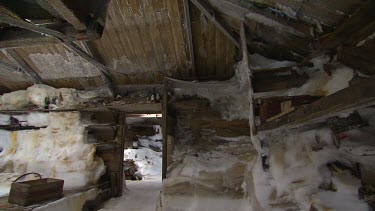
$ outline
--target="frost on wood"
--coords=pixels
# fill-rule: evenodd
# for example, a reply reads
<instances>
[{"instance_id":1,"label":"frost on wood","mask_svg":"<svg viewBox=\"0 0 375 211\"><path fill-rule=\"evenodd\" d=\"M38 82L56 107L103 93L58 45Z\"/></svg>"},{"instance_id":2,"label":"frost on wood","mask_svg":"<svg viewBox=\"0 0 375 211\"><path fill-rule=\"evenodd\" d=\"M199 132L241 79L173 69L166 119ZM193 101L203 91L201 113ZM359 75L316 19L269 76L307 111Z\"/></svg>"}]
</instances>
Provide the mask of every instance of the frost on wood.
<instances>
[{"instance_id":1,"label":"frost on wood","mask_svg":"<svg viewBox=\"0 0 375 211\"><path fill-rule=\"evenodd\" d=\"M254 144L258 146L258 158L252 170L252 181L257 203L265 210L278 209L303 210L311 210L313 206L317 210L368 210L367 203L359 199L358 190L362 185L358 170L357 163L363 171L363 168L374 173L374 148L375 150L374 135L375 118L374 111L362 110L358 112L361 112L370 126L344 132L338 136L327 128L304 131L305 132L287 131L279 132L271 134L261 134L254 139ZM263 169L261 154L267 154L269 169ZM336 146L338 141L340 142L339 147Z\"/></svg>"},{"instance_id":2,"label":"frost on wood","mask_svg":"<svg viewBox=\"0 0 375 211\"><path fill-rule=\"evenodd\" d=\"M65 51L67 57L67 61L61 54L39 54L41 53L34 54L30 54L29 56L36 66L41 72L40 76L44 79L56 79L65 78L88 77L92 77L99 76L99 70L93 65L85 60L81 57L67 51Z\"/></svg>"},{"instance_id":3,"label":"frost on wood","mask_svg":"<svg viewBox=\"0 0 375 211\"><path fill-rule=\"evenodd\" d=\"M74 108L78 106L82 103L90 101L92 99L99 97L109 97L108 93L104 90L88 91L80 91L75 89L67 88L63 88L57 89L46 85L38 85L34 85L24 90L17 91L0 95L0 109L23 109L29 106L36 106L40 108L44 108L46 96L51 100L53 98L58 98L59 102L50 109L59 108Z\"/></svg>"},{"instance_id":4,"label":"frost on wood","mask_svg":"<svg viewBox=\"0 0 375 211\"><path fill-rule=\"evenodd\" d=\"M0 146L2 150L0 153L0 195L7 195L12 181L19 175L29 172L37 172L41 174L45 177L57 178L65 180L64 189L71 189L80 188L90 184L94 184L105 171L105 166L103 162L99 157L95 156L95 146L87 143L87 134L82 122L80 113L72 112L63 112L59 113L48 113L48 127L43 129L33 130L13 131L15 132L0 130L0 135L1 139ZM43 118L38 122L33 119L38 116L28 116L27 119L36 124L42 124Z\"/></svg>"}]
</instances>

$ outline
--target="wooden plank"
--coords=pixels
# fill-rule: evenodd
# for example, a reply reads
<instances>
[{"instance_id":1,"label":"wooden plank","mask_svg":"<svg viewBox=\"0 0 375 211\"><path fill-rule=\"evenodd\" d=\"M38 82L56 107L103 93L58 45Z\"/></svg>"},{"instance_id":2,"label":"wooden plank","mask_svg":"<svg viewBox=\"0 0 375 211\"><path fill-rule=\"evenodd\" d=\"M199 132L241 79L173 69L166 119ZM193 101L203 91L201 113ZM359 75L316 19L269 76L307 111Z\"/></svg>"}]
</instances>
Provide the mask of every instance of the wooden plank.
<instances>
[{"instance_id":1,"label":"wooden plank","mask_svg":"<svg viewBox=\"0 0 375 211\"><path fill-rule=\"evenodd\" d=\"M0 13L0 22L3 22L8 24L14 26L30 30L36 32L45 34L50 35L57 38L61 39L65 41L74 41L75 39L74 37L66 35L58 31L54 30L44 27L33 24L20 19L18 19L2 13Z\"/></svg>"},{"instance_id":2,"label":"wooden plank","mask_svg":"<svg viewBox=\"0 0 375 211\"><path fill-rule=\"evenodd\" d=\"M119 112L118 115L117 123L119 126L117 130L117 141L121 143L119 143L120 147L120 151L117 159L120 170L120 174L117 175L117 183L118 189L117 187L118 192L115 195L115 197L119 197L122 196L122 191L124 186L123 181L124 183L123 172L124 172L123 169L124 151L124 147L126 131L126 116L124 112Z\"/></svg>"},{"instance_id":3,"label":"wooden plank","mask_svg":"<svg viewBox=\"0 0 375 211\"><path fill-rule=\"evenodd\" d=\"M226 25L226 24L216 13L208 3L202 0L191 0L192 3L198 8L199 8L202 13L215 24L215 26L219 28L228 38L229 39L238 47L240 47L238 35L234 34L230 27Z\"/></svg>"},{"instance_id":4,"label":"wooden plank","mask_svg":"<svg viewBox=\"0 0 375 211\"><path fill-rule=\"evenodd\" d=\"M112 96L116 96L117 91L113 84L112 85L112 80L110 70L108 67L96 61L92 56L85 52L74 43L72 42L64 42L63 44L66 48L70 50L77 55L80 56L92 64L100 70L100 75L104 83L104 84L108 89Z\"/></svg>"},{"instance_id":5,"label":"wooden plank","mask_svg":"<svg viewBox=\"0 0 375 211\"><path fill-rule=\"evenodd\" d=\"M192 34L191 20L190 15L189 0L183 0L183 4L185 19L184 26L185 24L185 29L187 33L188 49L189 53L190 65L187 67L191 69L191 73L190 76L195 77L197 76L196 69L194 53L193 39Z\"/></svg>"},{"instance_id":6,"label":"wooden plank","mask_svg":"<svg viewBox=\"0 0 375 211\"><path fill-rule=\"evenodd\" d=\"M16 51L12 49L7 49L9 50L6 50L8 56L10 56L12 60L16 61L17 63L21 68L24 74L28 76L35 84L43 84L44 82L42 79L24 60Z\"/></svg>"},{"instance_id":7,"label":"wooden plank","mask_svg":"<svg viewBox=\"0 0 375 211\"><path fill-rule=\"evenodd\" d=\"M10 64L2 60L0 60L0 66L10 71L17 72L19 72L24 73L22 69L17 66L16 66L12 64Z\"/></svg>"},{"instance_id":8,"label":"wooden plank","mask_svg":"<svg viewBox=\"0 0 375 211\"><path fill-rule=\"evenodd\" d=\"M41 7L45 9L51 14L55 16L57 11L58 15L68 22L73 25L73 27L80 31L85 30L87 28L85 23L76 16L72 10L68 8L66 4L61 0L36 0L36 1Z\"/></svg>"},{"instance_id":9,"label":"wooden plank","mask_svg":"<svg viewBox=\"0 0 375 211\"><path fill-rule=\"evenodd\" d=\"M352 48L348 47L339 47L337 53L337 60L342 63L367 75L375 75L375 68L374 64L375 58L375 40L370 40L365 45Z\"/></svg>"},{"instance_id":10,"label":"wooden plank","mask_svg":"<svg viewBox=\"0 0 375 211\"><path fill-rule=\"evenodd\" d=\"M168 79L165 78L164 81L163 101L162 104L162 133L163 137L162 144L162 179L164 179L167 177L168 157L168 137L167 133L168 129L168 123L167 119L168 111Z\"/></svg>"},{"instance_id":11,"label":"wooden plank","mask_svg":"<svg viewBox=\"0 0 375 211\"><path fill-rule=\"evenodd\" d=\"M250 130L249 132L252 137L255 132L255 123L253 103L254 98L253 100L254 93L252 85L252 73L249 62L249 57L248 53L247 44L245 24L241 22L240 34L242 50L242 58L243 56L241 63L242 68L240 67L241 74L240 72L241 77L246 77L242 79L246 81L246 83L243 88L247 89L248 91L249 107L249 122Z\"/></svg>"},{"instance_id":12,"label":"wooden plank","mask_svg":"<svg viewBox=\"0 0 375 211\"><path fill-rule=\"evenodd\" d=\"M326 36L321 38L321 43L319 44L318 51L332 49L337 47L348 39L352 43L357 43L366 38L373 33L373 30L366 30L367 33L362 33L358 36L357 32L361 32L361 29L366 28L370 22L371 23L375 22L375 1L371 0L367 0L360 8L332 33ZM354 37L355 35L355 40L349 38ZM374 27L373 23L372 28Z\"/></svg>"},{"instance_id":13,"label":"wooden plank","mask_svg":"<svg viewBox=\"0 0 375 211\"><path fill-rule=\"evenodd\" d=\"M261 92L267 92L283 90L290 88L299 87L303 85L308 79L309 78L307 74L303 74L301 75L297 74L283 75L276 75L271 77L261 78L257 78L257 74L254 75L256 76L252 79L253 83L254 92L258 93Z\"/></svg>"},{"instance_id":14,"label":"wooden plank","mask_svg":"<svg viewBox=\"0 0 375 211\"><path fill-rule=\"evenodd\" d=\"M270 130L282 127L286 127L295 126L299 124L318 119L336 115L337 113L358 108L375 104L375 76L374 76L364 79L357 83L347 88L341 90L331 95L322 98L310 104L297 109L297 110L287 115L268 123L262 124L259 128L260 131Z\"/></svg>"}]
</instances>

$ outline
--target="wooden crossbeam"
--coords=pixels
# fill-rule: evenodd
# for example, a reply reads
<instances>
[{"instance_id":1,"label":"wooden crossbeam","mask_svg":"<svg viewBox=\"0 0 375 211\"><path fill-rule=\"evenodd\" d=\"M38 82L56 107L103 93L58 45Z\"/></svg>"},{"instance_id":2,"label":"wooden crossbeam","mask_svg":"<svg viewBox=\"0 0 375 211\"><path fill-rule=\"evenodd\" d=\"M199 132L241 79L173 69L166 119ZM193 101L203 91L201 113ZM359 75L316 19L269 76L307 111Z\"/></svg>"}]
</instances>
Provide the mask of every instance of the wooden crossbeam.
<instances>
[{"instance_id":1,"label":"wooden crossbeam","mask_svg":"<svg viewBox=\"0 0 375 211\"><path fill-rule=\"evenodd\" d=\"M16 51L12 49L8 49L7 51L6 49L6 54L12 59L17 62L17 63L21 68L22 72L30 78L33 83L38 84L42 84L44 83L41 77L30 67Z\"/></svg>"},{"instance_id":2,"label":"wooden crossbeam","mask_svg":"<svg viewBox=\"0 0 375 211\"><path fill-rule=\"evenodd\" d=\"M261 125L258 129L262 131L270 130L275 129L282 127L286 127L297 126L300 124L319 119L322 119L322 121L331 116L337 115L337 113L346 111L375 104L375 76L373 76L368 78L364 79L357 83L347 88L341 90L331 95L322 98L308 105L299 108L293 112L286 115L282 117L266 123Z\"/></svg>"},{"instance_id":3,"label":"wooden crossbeam","mask_svg":"<svg viewBox=\"0 0 375 211\"><path fill-rule=\"evenodd\" d=\"M8 24L14 26L30 30L36 32L41 33L55 37L65 41L73 41L76 39L75 38L64 34L58 31L54 30L44 27L36 25L32 23L27 22L21 19L18 19L2 13L0 13L0 22L3 22Z\"/></svg>"},{"instance_id":4,"label":"wooden crossbeam","mask_svg":"<svg viewBox=\"0 0 375 211\"><path fill-rule=\"evenodd\" d=\"M190 0L207 18L211 20L218 29L231 41L238 47L240 47L240 43L238 35L233 32L229 26L218 16L214 10L208 3L203 0Z\"/></svg>"},{"instance_id":5,"label":"wooden crossbeam","mask_svg":"<svg viewBox=\"0 0 375 211\"><path fill-rule=\"evenodd\" d=\"M86 30L87 27L85 23L78 17L76 15L70 8L68 8L66 4L61 0L35 0L40 6L56 17L60 17L68 22L76 29L82 31L82 30Z\"/></svg>"},{"instance_id":6,"label":"wooden crossbeam","mask_svg":"<svg viewBox=\"0 0 375 211\"><path fill-rule=\"evenodd\" d=\"M17 66L16 66L12 64L10 64L2 60L0 60L0 66L10 71L15 72L19 72L23 73L23 70Z\"/></svg>"}]
</instances>

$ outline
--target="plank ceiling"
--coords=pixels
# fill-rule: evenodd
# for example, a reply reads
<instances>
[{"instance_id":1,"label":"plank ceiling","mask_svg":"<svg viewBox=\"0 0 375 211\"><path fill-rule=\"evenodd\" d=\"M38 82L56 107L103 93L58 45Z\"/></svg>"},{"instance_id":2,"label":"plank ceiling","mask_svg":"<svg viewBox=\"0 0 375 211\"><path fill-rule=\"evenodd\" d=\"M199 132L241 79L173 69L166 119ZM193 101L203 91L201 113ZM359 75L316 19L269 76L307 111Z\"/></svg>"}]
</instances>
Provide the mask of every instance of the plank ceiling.
<instances>
[{"instance_id":1,"label":"plank ceiling","mask_svg":"<svg viewBox=\"0 0 375 211\"><path fill-rule=\"evenodd\" d=\"M104 32L101 39L87 42L87 49L79 41L75 43L81 46L98 61L110 68L114 85L137 85L162 83L165 76L188 79L228 79L234 75L234 66L239 60L240 56L237 48L213 23L203 15L196 5L189 1L189 14L184 13L184 0L111 0L109 4ZM239 34L239 27L242 20L246 25L249 50L253 53L258 53L271 58L282 60L292 60L301 62L319 47L319 42L336 30L340 25L344 24L359 7L370 0L311 0L307 1L289 0L198 0L208 3L214 11L231 29L235 34ZM98 69L86 60L76 55L59 44L15 48L15 50L22 58L43 80L46 84L56 87L70 87L80 89L88 89L103 86ZM0 93L28 88L33 83L21 73L0 68ZM194 50L195 70L191 67L192 60L189 44L188 27L185 20L189 16L191 20L192 45ZM0 59L17 67L17 63L11 59L6 50L1 50ZM373 23L372 18L368 24Z\"/></svg>"}]
</instances>

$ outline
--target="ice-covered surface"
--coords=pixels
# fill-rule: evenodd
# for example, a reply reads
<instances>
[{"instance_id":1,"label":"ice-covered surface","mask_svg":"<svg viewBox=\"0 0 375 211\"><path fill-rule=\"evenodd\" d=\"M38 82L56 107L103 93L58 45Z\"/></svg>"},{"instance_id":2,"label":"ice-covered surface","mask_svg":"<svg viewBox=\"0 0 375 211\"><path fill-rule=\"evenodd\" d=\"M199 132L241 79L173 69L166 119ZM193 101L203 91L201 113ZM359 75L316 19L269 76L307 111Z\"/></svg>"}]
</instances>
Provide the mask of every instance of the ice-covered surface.
<instances>
[{"instance_id":1,"label":"ice-covered surface","mask_svg":"<svg viewBox=\"0 0 375 211\"><path fill-rule=\"evenodd\" d=\"M140 169L141 174L147 178L148 177L159 177L161 176L162 166L162 154L161 152L157 152L149 148L140 148L136 149L125 149L124 154L124 159L133 159Z\"/></svg>"},{"instance_id":2,"label":"ice-covered surface","mask_svg":"<svg viewBox=\"0 0 375 211\"><path fill-rule=\"evenodd\" d=\"M26 90L22 90L4 94L0 98L0 109L22 109L28 106L35 106L43 108L45 104L45 98L49 97L50 101L53 98L60 98L57 104L50 108L52 109L59 108L70 108L75 107L81 103L89 101L91 99L99 97L109 97L109 93L105 90L87 91L80 91L75 89L65 88L56 89L52 87L45 85L37 84L30 87Z\"/></svg>"},{"instance_id":3,"label":"ice-covered surface","mask_svg":"<svg viewBox=\"0 0 375 211\"><path fill-rule=\"evenodd\" d=\"M327 128L316 129L302 132L290 131L264 135L261 134L253 140L259 154L255 166L251 169L253 181L254 193L259 204L265 210L277 209L282 210L289 208L293 210L309 210L312 205L319 210L368 210L368 204L358 198L358 189L361 185L361 180L349 170L333 170L327 166L331 163L337 162L354 170L356 169L356 163L359 163L361 168L375 170L374 162L375 158L374 152L375 142L374 128L375 124L375 113L364 109L359 112L363 114L364 119L369 122L369 126L358 129L351 130L340 134L340 146L338 149L334 143L337 139L335 135ZM269 170L263 170L260 155L262 153L269 155ZM268 147L260 148L259 141L262 141Z\"/></svg>"},{"instance_id":4,"label":"ice-covered surface","mask_svg":"<svg viewBox=\"0 0 375 211\"><path fill-rule=\"evenodd\" d=\"M139 181L126 181L126 185L128 190L124 189L123 192L123 196L119 198L115 198L111 199L103 205L102 211L121 211L125 210L138 211L155 211L156 206L158 202L160 192L162 183L161 177L154 177L143 180Z\"/></svg>"},{"instance_id":5,"label":"ice-covered surface","mask_svg":"<svg viewBox=\"0 0 375 211\"><path fill-rule=\"evenodd\" d=\"M160 151L162 151L162 130L160 125L154 125L153 127L156 133L155 135L151 136L145 136L138 138L138 142L139 141L141 146L149 148L151 147L155 150L156 149Z\"/></svg>"},{"instance_id":6,"label":"ice-covered surface","mask_svg":"<svg viewBox=\"0 0 375 211\"><path fill-rule=\"evenodd\" d=\"M91 190L70 195L68 195L62 198L51 203L48 203L47 205L36 208L35 211L52 211L50 210L57 211L81 211L83 207L83 206L87 200L92 200L96 197L98 193L98 189L89 189Z\"/></svg>"},{"instance_id":7,"label":"ice-covered surface","mask_svg":"<svg viewBox=\"0 0 375 211\"><path fill-rule=\"evenodd\" d=\"M1 188L0 192L3 195L7 193L10 187L10 183L15 179L15 177L28 172L37 172L46 177L65 179L64 188L69 189L79 188L96 182L105 171L104 161L95 155L95 146L87 143L86 131L82 123L80 112L61 112L57 113L48 113L48 120L49 123L47 128L36 130L28 130L9 132L11 131L0 130L0 147L2 150L0 153L0 180ZM39 118L40 122L33 120L36 124L46 121L45 117ZM33 114L31 118L36 118L38 114Z\"/></svg>"}]
</instances>

